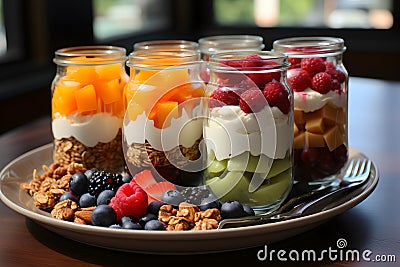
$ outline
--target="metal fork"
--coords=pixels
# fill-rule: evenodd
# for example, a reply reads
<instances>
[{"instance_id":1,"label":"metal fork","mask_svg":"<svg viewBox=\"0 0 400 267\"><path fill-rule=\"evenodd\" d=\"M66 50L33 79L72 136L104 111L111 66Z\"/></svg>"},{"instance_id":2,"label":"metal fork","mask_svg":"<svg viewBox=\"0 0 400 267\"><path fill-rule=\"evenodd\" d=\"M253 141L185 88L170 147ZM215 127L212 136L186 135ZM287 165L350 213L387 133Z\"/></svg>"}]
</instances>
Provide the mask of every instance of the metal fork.
<instances>
[{"instance_id":1,"label":"metal fork","mask_svg":"<svg viewBox=\"0 0 400 267\"><path fill-rule=\"evenodd\" d=\"M365 158L353 158L350 162L343 177L333 182L328 186L320 190L310 192L293 198L287 202L277 210L269 214L226 219L222 220L218 225L218 229L233 227L254 225L286 220L303 216L308 209L316 206L327 199L332 198L340 194L362 186L367 181L370 174L372 162Z\"/></svg>"}]
</instances>

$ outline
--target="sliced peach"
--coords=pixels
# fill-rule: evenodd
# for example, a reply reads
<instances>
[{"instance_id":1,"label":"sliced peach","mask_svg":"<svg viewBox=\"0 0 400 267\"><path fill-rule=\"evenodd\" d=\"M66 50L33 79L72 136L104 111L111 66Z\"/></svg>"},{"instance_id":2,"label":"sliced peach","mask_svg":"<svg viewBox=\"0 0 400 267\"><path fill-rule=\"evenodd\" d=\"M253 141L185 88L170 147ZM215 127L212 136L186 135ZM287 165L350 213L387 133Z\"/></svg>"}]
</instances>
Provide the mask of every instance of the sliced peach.
<instances>
[{"instance_id":1,"label":"sliced peach","mask_svg":"<svg viewBox=\"0 0 400 267\"><path fill-rule=\"evenodd\" d=\"M118 78L109 81L105 80L99 80L95 83L96 95L102 99L105 104L108 104L121 100L122 96L122 93Z\"/></svg>"},{"instance_id":2,"label":"sliced peach","mask_svg":"<svg viewBox=\"0 0 400 267\"><path fill-rule=\"evenodd\" d=\"M74 92L77 108L79 112L96 111L98 106L95 88L92 84L90 84Z\"/></svg>"},{"instance_id":3,"label":"sliced peach","mask_svg":"<svg viewBox=\"0 0 400 267\"><path fill-rule=\"evenodd\" d=\"M155 74L159 71L153 70L140 70L139 72L134 75L133 82L135 83L142 84L144 83Z\"/></svg>"},{"instance_id":4,"label":"sliced peach","mask_svg":"<svg viewBox=\"0 0 400 267\"><path fill-rule=\"evenodd\" d=\"M109 65L102 65L94 66L95 71L98 77L103 80L108 80L119 79L121 75L122 70L121 69L121 64L113 64Z\"/></svg>"}]
</instances>

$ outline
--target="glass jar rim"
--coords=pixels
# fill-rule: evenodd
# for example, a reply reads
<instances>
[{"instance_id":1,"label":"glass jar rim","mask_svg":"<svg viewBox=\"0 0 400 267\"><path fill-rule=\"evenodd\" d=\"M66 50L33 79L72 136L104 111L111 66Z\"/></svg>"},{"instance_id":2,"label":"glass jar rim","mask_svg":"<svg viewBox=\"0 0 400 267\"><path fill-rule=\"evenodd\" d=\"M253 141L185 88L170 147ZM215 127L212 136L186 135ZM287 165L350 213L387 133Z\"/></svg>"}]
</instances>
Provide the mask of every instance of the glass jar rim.
<instances>
[{"instance_id":1,"label":"glass jar rim","mask_svg":"<svg viewBox=\"0 0 400 267\"><path fill-rule=\"evenodd\" d=\"M122 47L112 46L73 46L75 47L70 47L59 49L55 52L55 57L52 61L58 65L71 66L71 65L76 66L105 65L110 64L121 63L125 62L127 57L126 54L126 49Z\"/></svg>"},{"instance_id":2,"label":"glass jar rim","mask_svg":"<svg viewBox=\"0 0 400 267\"><path fill-rule=\"evenodd\" d=\"M346 48L344 44L344 40L342 38L334 37L312 37L309 36L305 37L293 37L280 39L273 41L273 51L275 51L284 53L290 57L301 57L309 55L312 56L332 56L341 54L345 52Z\"/></svg>"},{"instance_id":3,"label":"glass jar rim","mask_svg":"<svg viewBox=\"0 0 400 267\"><path fill-rule=\"evenodd\" d=\"M272 51L231 51L227 52L223 52L214 54L209 58L208 66L211 70L235 72L239 71L243 72L263 72L277 69L282 70L286 69L291 65L288 61L288 57L283 53ZM225 64L221 64L221 62L232 61L236 61L242 63L245 57L252 54L260 56L262 61L269 64L263 64L262 66L256 67L252 66L251 68L247 69L238 69L231 66Z\"/></svg>"},{"instance_id":4,"label":"glass jar rim","mask_svg":"<svg viewBox=\"0 0 400 267\"><path fill-rule=\"evenodd\" d=\"M174 40L170 39L172 40L152 40L135 43L133 47L134 51L141 50L159 49L162 48L172 48L185 49L196 50L199 48L199 44L197 42L185 40Z\"/></svg>"},{"instance_id":5,"label":"glass jar rim","mask_svg":"<svg viewBox=\"0 0 400 267\"><path fill-rule=\"evenodd\" d=\"M142 69L162 69L176 67L186 67L184 66L200 63L200 52L197 50L186 49L172 48L161 48L159 49L140 50L134 51L129 55L127 63L126 63L128 67Z\"/></svg>"},{"instance_id":6,"label":"glass jar rim","mask_svg":"<svg viewBox=\"0 0 400 267\"><path fill-rule=\"evenodd\" d=\"M216 53L219 51L240 50L248 50L257 49L262 50L265 46L263 43L263 39L261 36L253 35L217 35L213 36L209 36L201 38L198 41L200 48L201 52L209 54Z\"/></svg>"}]
</instances>

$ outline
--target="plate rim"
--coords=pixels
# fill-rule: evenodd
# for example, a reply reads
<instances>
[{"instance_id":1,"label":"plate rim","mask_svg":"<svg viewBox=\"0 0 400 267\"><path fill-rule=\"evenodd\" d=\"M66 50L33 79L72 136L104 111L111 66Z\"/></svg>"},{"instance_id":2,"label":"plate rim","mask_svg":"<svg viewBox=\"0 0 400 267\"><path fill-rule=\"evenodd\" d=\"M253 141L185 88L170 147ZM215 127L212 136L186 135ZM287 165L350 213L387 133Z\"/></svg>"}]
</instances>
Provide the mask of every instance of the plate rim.
<instances>
[{"instance_id":1,"label":"plate rim","mask_svg":"<svg viewBox=\"0 0 400 267\"><path fill-rule=\"evenodd\" d=\"M208 240L210 237L215 238L216 233L219 239L227 239L233 237L242 237L250 235L265 234L277 231L292 229L292 226L301 227L305 227L312 224L321 223L357 205L369 196L377 186L379 178L379 170L373 161L372 168L375 174L370 176L371 182L357 195L345 202L326 210L290 220L266 224L226 229L219 229L203 231L149 231L121 229L111 229L103 227L98 227L90 225L82 225L71 222L59 220L28 209L11 200L4 194L3 189L5 179L14 177L5 177L5 171L22 159L33 156L37 153L43 152L52 148L53 144L49 143L28 151L22 154L11 161L0 171L0 198L8 207L21 215L33 220L49 229L56 228L65 231L72 231L76 233L81 233L82 231L98 236L111 237L121 237L128 238L131 236L139 240L163 240L167 238L172 241ZM367 158L367 156L355 148L349 147L349 149L358 155ZM79 242L86 243L80 240L74 239ZM107 247L109 248L118 250L118 248ZM87 243L95 246L95 243ZM141 251L139 250L128 250L131 251ZM69 237L64 235L67 239Z\"/></svg>"}]
</instances>

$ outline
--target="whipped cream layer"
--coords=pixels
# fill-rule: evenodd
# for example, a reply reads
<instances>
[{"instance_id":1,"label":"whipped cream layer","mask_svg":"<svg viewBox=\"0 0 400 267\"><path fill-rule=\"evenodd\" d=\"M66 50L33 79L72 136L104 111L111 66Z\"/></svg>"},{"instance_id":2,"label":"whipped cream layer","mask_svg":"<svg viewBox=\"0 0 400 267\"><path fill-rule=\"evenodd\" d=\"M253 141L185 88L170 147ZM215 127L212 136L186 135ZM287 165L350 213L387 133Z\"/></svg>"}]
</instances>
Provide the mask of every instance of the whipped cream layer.
<instances>
[{"instance_id":1,"label":"whipped cream layer","mask_svg":"<svg viewBox=\"0 0 400 267\"><path fill-rule=\"evenodd\" d=\"M204 137L207 144L207 148L214 151L217 160L221 160L234 157L248 150L254 157L263 154L273 159L284 158L292 143L293 135L292 123L288 119L289 117L281 112L278 107L271 107L267 106L257 113L246 113L241 110L239 106L227 106L212 108L208 121L204 129Z\"/></svg>"},{"instance_id":2,"label":"whipped cream layer","mask_svg":"<svg viewBox=\"0 0 400 267\"><path fill-rule=\"evenodd\" d=\"M326 94L322 94L311 89L307 87L307 89L301 92L294 92L294 108L299 109L305 112L312 112L321 108L325 105L329 103L335 107L342 108L346 107L347 103L347 95L344 93L339 93L335 91L330 91Z\"/></svg>"},{"instance_id":3,"label":"whipped cream layer","mask_svg":"<svg viewBox=\"0 0 400 267\"><path fill-rule=\"evenodd\" d=\"M191 115L184 107L182 110L182 115L178 118L171 118L171 126L161 129L154 127L154 121L148 119L144 111L133 121L125 121L123 128L123 135L128 145L135 143L145 144L146 139L152 147L160 151L168 151L173 149L180 145L188 148L189 147L193 146L196 141L201 138L203 131L202 129L203 125L203 118L201 115L201 106L199 105L193 109Z\"/></svg>"},{"instance_id":4,"label":"whipped cream layer","mask_svg":"<svg viewBox=\"0 0 400 267\"><path fill-rule=\"evenodd\" d=\"M87 115L83 116L76 113L68 117L56 115L52 122L52 130L54 138L57 139L68 138L73 137L87 147L95 147L99 142L106 143L111 142L117 135L119 130L122 126L122 119L114 116L109 113L97 113L93 115Z\"/></svg>"}]
</instances>

